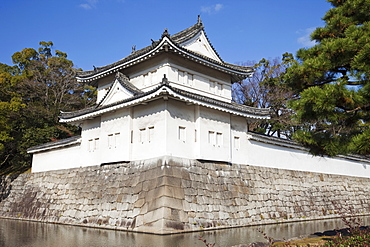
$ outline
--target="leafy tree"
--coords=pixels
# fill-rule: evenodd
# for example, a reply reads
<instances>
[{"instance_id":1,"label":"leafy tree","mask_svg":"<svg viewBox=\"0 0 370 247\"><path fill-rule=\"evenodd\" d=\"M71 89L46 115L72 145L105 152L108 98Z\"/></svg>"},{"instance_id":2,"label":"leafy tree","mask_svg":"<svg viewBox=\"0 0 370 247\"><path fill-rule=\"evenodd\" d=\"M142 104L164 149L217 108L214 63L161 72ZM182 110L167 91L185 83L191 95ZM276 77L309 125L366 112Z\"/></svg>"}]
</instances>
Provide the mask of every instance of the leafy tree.
<instances>
[{"instance_id":1,"label":"leafy tree","mask_svg":"<svg viewBox=\"0 0 370 247\"><path fill-rule=\"evenodd\" d=\"M17 74L17 68L8 66L4 64L0 64L0 153L4 152L5 148L4 144L8 142L14 140L11 134L12 128L12 118L16 115L19 110L25 106L22 102L20 95L16 92L14 87L15 83L13 79L13 75ZM8 159L10 155L4 155L3 160L0 161L0 165L3 165Z\"/></svg>"},{"instance_id":2,"label":"leafy tree","mask_svg":"<svg viewBox=\"0 0 370 247\"><path fill-rule=\"evenodd\" d=\"M240 85L240 88L243 93L238 99L245 104L251 106L271 109L271 119L267 120L257 121L249 125L250 130L270 135L289 139L296 128L296 124L291 120L292 110L287 107L287 101L294 96L292 91L285 85L284 76L286 69L296 63L292 54L286 53L282 55L282 59L278 58L271 60L262 59L259 63L256 63L253 67L255 71L253 75Z\"/></svg>"},{"instance_id":3,"label":"leafy tree","mask_svg":"<svg viewBox=\"0 0 370 247\"><path fill-rule=\"evenodd\" d=\"M12 58L15 66L0 65L0 81L9 88L2 87L1 92L1 105L4 101L4 106L0 105L0 120L3 124L0 130L0 174L5 174L16 169L20 172L27 170L31 164L31 158L26 151L29 147L47 142L65 138L79 133L79 129L74 126L58 123L58 116L61 110L66 111L71 111L83 108L94 103L94 88L85 84L77 82L75 78L76 69L73 66L73 62L67 59L67 54L57 50L53 53L52 46L53 42L40 42L41 47L37 50L31 48L27 48L13 54ZM2 134L3 128L5 132Z\"/></svg>"},{"instance_id":4,"label":"leafy tree","mask_svg":"<svg viewBox=\"0 0 370 247\"><path fill-rule=\"evenodd\" d=\"M296 53L300 63L289 68L285 78L290 86L299 95L298 99L291 102L291 106L296 112L295 119L304 125L301 129L294 133L294 138L311 149L312 153L320 155L324 154L331 155L354 153L366 155L370 155L370 130L369 126L370 114L370 84L369 80L370 70L370 0L328 0L334 6L324 15L325 26L318 28L312 33L311 38L318 43L309 49L301 49Z\"/></svg>"}]
</instances>

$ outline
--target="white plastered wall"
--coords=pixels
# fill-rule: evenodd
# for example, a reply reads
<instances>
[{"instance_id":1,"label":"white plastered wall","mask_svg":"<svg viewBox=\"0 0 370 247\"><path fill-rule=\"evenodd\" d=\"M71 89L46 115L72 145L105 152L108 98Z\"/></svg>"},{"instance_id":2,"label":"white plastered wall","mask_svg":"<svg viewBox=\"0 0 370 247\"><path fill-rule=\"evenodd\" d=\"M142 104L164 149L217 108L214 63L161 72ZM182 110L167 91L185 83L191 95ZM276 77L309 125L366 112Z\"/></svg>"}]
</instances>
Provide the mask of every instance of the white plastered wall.
<instances>
[{"instance_id":1,"label":"white plastered wall","mask_svg":"<svg viewBox=\"0 0 370 247\"><path fill-rule=\"evenodd\" d=\"M231 148L231 163L234 163L241 164L245 163L246 157L245 147L247 146L247 131L248 125L247 120L243 117L232 115L231 116L231 135L229 140Z\"/></svg>"},{"instance_id":2,"label":"white plastered wall","mask_svg":"<svg viewBox=\"0 0 370 247\"><path fill-rule=\"evenodd\" d=\"M164 58L158 57L152 61L148 61L142 64L139 71L134 68L125 72L130 78L130 82L142 91L146 92L151 90L160 84L165 74L172 87L173 86L189 92L198 94L217 99L218 100L226 102L231 102L232 97L231 94L231 78L228 74L196 64L190 61L189 60L185 67L179 64L183 64L183 60L178 61L178 58L169 56Z\"/></svg>"},{"instance_id":3,"label":"white plastered wall","mask_svg":"<svg viewBox=\"0 0 370 247\"><path fill-rule=\"evenodd\" d=\"M330 174L364 177L370 177L370 162L362 162L336 157L329 157L313 156L306 151L264 143L252 140L248 140L247 145L243 148L245 151L245 162L241 163L243 164L284 169L314 172Z\"/></svg>"},{"instance_id":4,"label":"white plastered wall","mask_svg":"<svg viewBox=\"0 0 370 247\"><path fill-rule=\"evenodd\" d=\"M370 177L370 162L349 160L345 158L316 157L299 148L281 146L278 142L272 144L261 141L254 140L247 134L247 123L246 118L196 105L190 105L170 98L154 100L147 105L140 105L130 108L118 110L90 120L86 120L82 126L82 140L81 144L34 153L32 171L36 172L99 165L103 163L149 159L164 156L171 156L192 159L198 159L228 162L235 164L248 165L332 174L365 177Z\"/></svg>"},{"instance_id":5,"label":"white plastered wall","mask_svg":"<svg viewBox=\"0 0 370 247\"><path fill-rule=\"evenodd\" d=\"M134 107L132 114L133 119L132 126L132 147L131 160L139 160L152 158L161 156L166 155L166 149L167 127L166 125L167 113L165 109L167 103L163 99L159 99L151 102L147 105L139 105Z\"/></svg>"},{"instance_id":6,"label":"white plastered wall","mask_svg":"<svg viewBox=\"0 0 370 247\"><path fill-rule=\"evenodd\" d=\"M184 102L176 101L171 99L167 101L168 118L167 123L167 132L168 136L167 143L167 155L171 156L194 159L194 153L196 137L195 136L195 126L194 105L188 105Z\"/></svg>"},{"instance_id":7,"label":"white plastered wall","mask_svg":"<svg viewBox=\"0 0 370 247\"><path fill-rule=\"evenodd\" d=\"M83 162L83 158L81 156L82 152L81 151L81 146L77 144L73 146L69 146L65 148L48 150L49 151L35 153L33 154L32 165L32 172L40 172L52 170L68 169L73 168L87 166L91 166L91 164Z\"/></svg>"},{"instance_id":8,"label":"white plastered wall","mask_svg":"<svg viewBox=\"0 0 370 247\"><path fill-rule=\"evenodd\" d=\"M230 137L231 133L230 124L230 114L212 109L204 107L200 107L199 112L199 135L200 147L198 160L199 159L221 161L231 162L230 145Z\"/></svg>"},{"instance_id":9,"label":"white plastered wall","mask_svg":"<svg viewBox=\"0 0 370 247\"><path fill-rule=\"evenodd\" d=\"M101 117L100 146L100 162L103 163L126 161L130 160L130 124L131 120L130 111L130 107L125 109L121 109L114 112L109 113L105 114Z\"/></svg>"},{"instance_id":10,"label":"white plastered wall","mask_svg":"<svg viewBox=\"0 0 370 247\"><path fill-rule=\"evenodd\" d=\"M101 135L100 137L101 127L101 118L100 116L93 119L85 120L81 126L82 130L81 137L82 137L81 148L81 159L88 164L95 165L97 165L101 163L100 149Z\"/></svg>"}]
</instances>

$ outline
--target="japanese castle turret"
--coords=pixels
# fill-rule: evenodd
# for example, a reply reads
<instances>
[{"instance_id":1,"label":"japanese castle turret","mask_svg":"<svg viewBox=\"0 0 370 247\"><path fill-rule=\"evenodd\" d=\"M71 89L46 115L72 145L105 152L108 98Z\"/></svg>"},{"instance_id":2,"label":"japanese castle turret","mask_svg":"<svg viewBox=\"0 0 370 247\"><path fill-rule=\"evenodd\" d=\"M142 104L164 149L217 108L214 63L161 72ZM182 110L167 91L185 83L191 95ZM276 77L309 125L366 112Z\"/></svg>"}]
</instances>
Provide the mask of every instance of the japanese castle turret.
<instances>
[{"instance_id":1,"label":"japanese castle turret","mask_svg":"<svg viewBox=\"0 0 370 247\"><path fill-rule=\"evenodd\" d=\"M246 163L243 151L247 143L247 129L248 123L257 119L269 119L269 110L250 107L232 102L231 89L233 83L242 81L253 73L252 68L224 62L214 48L205 33L203 24L198 17L198 23L171 36L166 29L162 34L161 39L140 50L133 50L130 55L112 64L89 71L78 72L77 79L82 82L88 82L98 89L96 106L74 112L61 112L60 121L82 127L82 135L30 148L28 152L33 154L32 172L71 168L130 161L151 159L166 156L202 160L220 161L230 163Z\"/></svg>"},{"instance_id":2,"label":"japanese castle turret","mask_svg":"<svg viewBox=\"0 0 370 247\"><path fill-rule=\"evenodd\" d=\"M370 162L368 158L359 156L319 157L311 156L306 148L290 140L248 132L248 125L253 121L269 118L269 110L250 107L232 102L231 93L232 85L252 75L252 68L230 64L222 60L206 36L202 22L198 19L196 24L174 35L170 35L167 30L162 34L161 39L140 50L133 50L130 55L112 64L79 73L77 79L95 86L98 92L96 106L73 112L61 112L60 121L81 127L81 136L44 144L28 149L33 155L32 173L4 180L3 198L0 202L0 216L21 219L160 234L167 234L282 222L324 219L342 216L337 214L334 202L348 201L360 215L370 214L370 199L369 194Z\"/></svg>"}]
</instances>

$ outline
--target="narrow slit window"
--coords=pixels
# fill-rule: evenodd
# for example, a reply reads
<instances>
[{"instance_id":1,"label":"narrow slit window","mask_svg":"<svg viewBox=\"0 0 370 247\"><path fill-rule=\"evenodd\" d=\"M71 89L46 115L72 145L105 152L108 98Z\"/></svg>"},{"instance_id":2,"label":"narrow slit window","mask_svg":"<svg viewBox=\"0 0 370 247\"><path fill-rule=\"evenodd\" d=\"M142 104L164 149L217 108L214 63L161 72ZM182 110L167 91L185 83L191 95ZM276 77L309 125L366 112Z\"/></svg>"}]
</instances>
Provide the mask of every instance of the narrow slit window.
<instances>
[{"instance_id":1,"label":"narrow slit window","mask_svg":"<svg viewBox=\"0 0 370 247\"><path fill-rule=\"evenodd\" d=\"M188 73L187 82L188 85L191 86L193 85L193 74Z\"/></svg>"},{"instance_id":2,"label":"narrow slit window","mask_svg":"<svg viewBox=\"0 0 370 247\"><path fill-rule=\"evenodd\" d=\"M209 131L208 136L208 138L209 144L214 145L216 144L216 139L215 132L213 131Z\"/></svg>"},{"instance_id":3,"label":"narrow slit window","mask_svg":"<svg viewBox=\"0 0 370 247\"><path fill-rule=\"evenodd\" d=\"M234 136L234 148L237 150L241 149L240 148L240 138L238 136Z\"/></svg>"},{"instance_id":4,"label":"narrow slit window","mask_svg":"<svg viewBox=\"0 0 370 247\"><path fill-rule=\"evenodd\" d=\"M221 147L223 144L223 137L222 133L217 133L216 136L216 143L218 147Z\"/></svg>"},{"instance_id":5,"label":"narrow slit window","mask_svg":"<svg viewBox=\"0 0 370 247\"><path fill-rule=\"evenodd\" d=\"M99 138L95 138L94 141L94 150L98 150L99 148Z\"/></svg>"},{"instance_id":6,"label":"narrow slit window","mask_svg":"<svg viewBox=\"0 0 370 247\"><path fill-rule=\"evenodd\" d=\"M89 139L88 142L88 151L91 152L94 150L94 144L93 139Z\"/></svg>"},{"instance_id":7,"label":"narrow slit window","mask_svg":"<svg viewBox=\"0 0 370 247\"><path fill-rule=\"evenodd\" d=\"M145 128L141 129L140 130L140 143L142 143L142 145L145 141Z\"/></svg>"},{"instance_id":8,"label":"narrow slit window","mask_svg":"<svg viewBox=\"0 0 370 247\"><path fill-rule=\"evenodd\" d=\"M180 141L185 142L186 140L186 128L181 126L179 126L179 128L178 137Z\"/></svg>"},{"instance_id":9,"label":"narrow slit window","mask_svg":"<svg viewBox=\"0 0 370 247\"><path fill-rule=\"evenodd\" d=\"M182 84L185 83L185 72L180 70L178 70L178 82Z\"/></svg>"},{"instance_id":10,"label":"narrow slit window","mask_svg":"<svg viewBox=\"0 0 370 247\"><path fill-rule=\"evenodd\" d=\"M120 145L120 133L115 133L114 136L114 148L118 148L116 147Z\"/></svg>"},{"instance_id":11,"label":"narrow slit window","mask_svg":"<svg viewBox=\"0 0 370 247\"><path fill-rule=\"evenodd\" d=\"M108 137L108 148L110 149L114 147L114 139L113 134L109 134Z\"/></svg>"},{"instance_id":12,"label":"narrow slit window","mask_svg":"<svg viewBox=\"0 0 370 247\"><path fill-rule=\"evenodd\" d=\"M222 95L223 89L223 84L219 83L217 83L217 93L218 95Z\"/></svg>"},{"instance_id":13,"label":"narrow slit window","mask_svg":"<svg viewBox=\"0 0 370 247\"><path fill-rule=\"evenodd\" d=\"M209 89L211 93L215 93L215 82L210 80L209 83Z\"/></svg>"},{"instance_id":14,"label":"narrow slit window","mask_svg":"<svg viewBox=\"0 0 370 247\"><path fill-rule=\"evenodd\" d=\"M150 126L152 127L148 127L148 133L149 131L148 136L148 142L152 142L154 139L154 126Z\"/></svg>"}]
</instances>

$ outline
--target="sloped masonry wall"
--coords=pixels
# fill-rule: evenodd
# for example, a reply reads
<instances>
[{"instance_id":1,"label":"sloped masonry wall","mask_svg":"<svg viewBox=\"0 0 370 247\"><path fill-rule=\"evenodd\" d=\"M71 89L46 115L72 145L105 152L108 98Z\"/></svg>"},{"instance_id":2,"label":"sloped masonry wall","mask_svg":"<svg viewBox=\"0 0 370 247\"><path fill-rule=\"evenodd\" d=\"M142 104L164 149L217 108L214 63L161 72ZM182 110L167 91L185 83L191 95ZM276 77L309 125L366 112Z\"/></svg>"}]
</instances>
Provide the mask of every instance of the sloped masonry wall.
<instances>
[{"instance_id":1,"label":"sloped masonry wall","mask_svg":"<svg viewBox=\"0 0 370 247\"><path fill-rule=\"evenodd\" d=\"M241 226L297 220L318 219L338 216L338 208L333 205L351 205L358 214L370 214L370 179L366 178L352 177L242 165L231 165L219 163L210 163L164 157L161 159L93 167L26 174L15 176L1 177L0 198L0 217L13 218L58 223L163 234L180 232Z\"/></svg>"}]
</instances>

